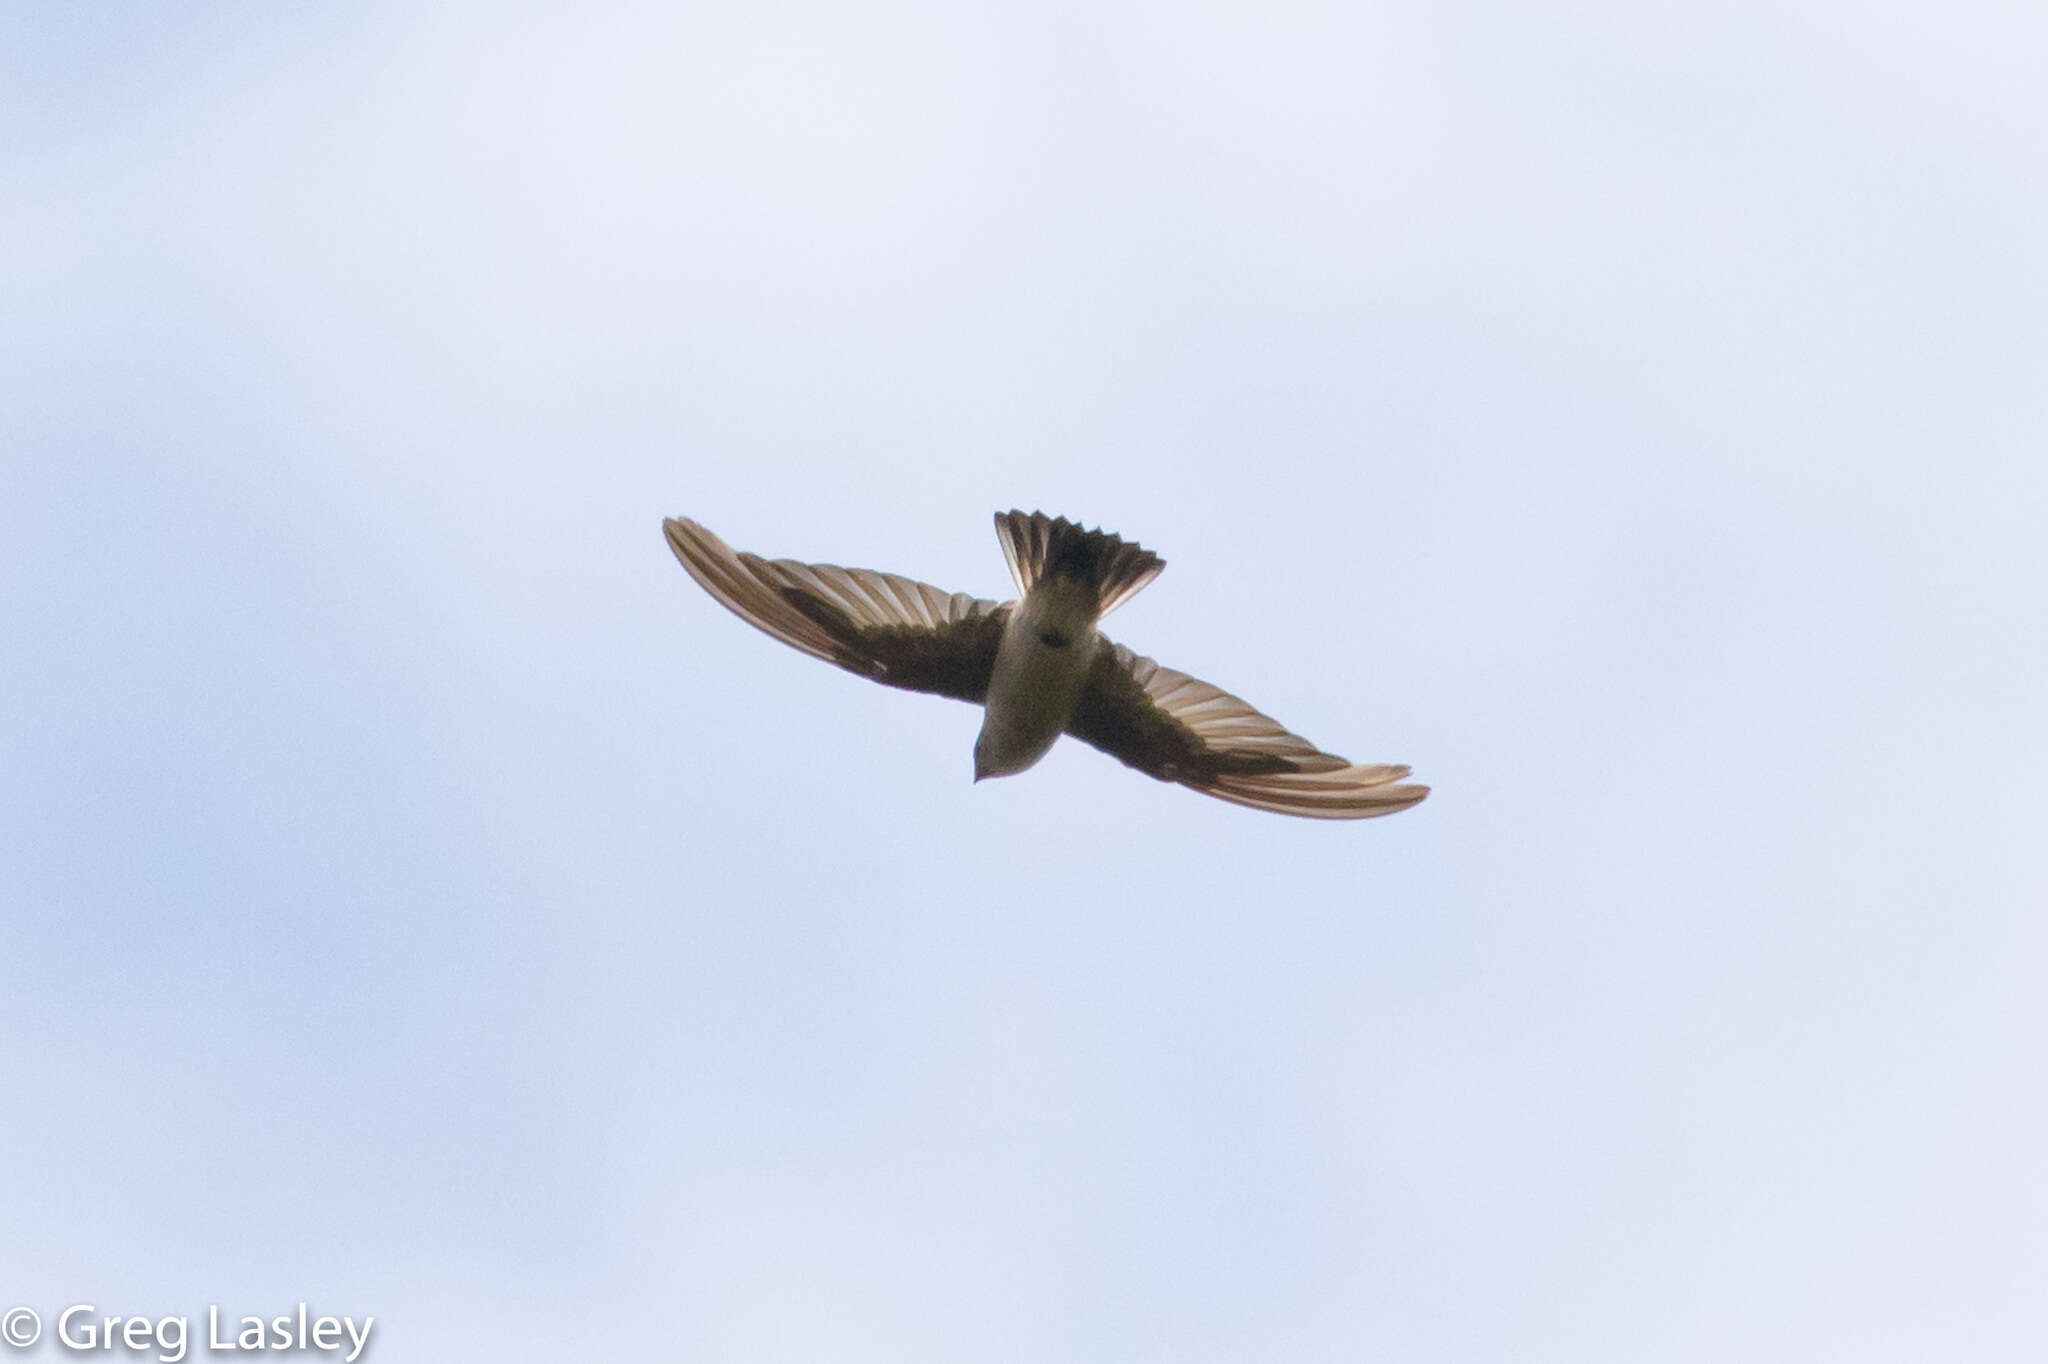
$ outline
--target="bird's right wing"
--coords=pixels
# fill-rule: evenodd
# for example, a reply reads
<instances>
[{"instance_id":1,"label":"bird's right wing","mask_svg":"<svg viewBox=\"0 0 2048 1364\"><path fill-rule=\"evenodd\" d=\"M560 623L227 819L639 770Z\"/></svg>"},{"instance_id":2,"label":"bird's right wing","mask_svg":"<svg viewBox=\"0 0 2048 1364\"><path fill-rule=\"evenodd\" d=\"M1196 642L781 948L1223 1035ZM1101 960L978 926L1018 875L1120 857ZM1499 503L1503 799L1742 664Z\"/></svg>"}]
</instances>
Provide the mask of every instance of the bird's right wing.
<instances>
[{"instance_id":1,"label":"bird's right wing","mask_svg":"<svg viewBox=\"0 0 2048 1364\"><path fill-rule=\"evenodd\" d=\"M887 573L763 558L735 550L694 521L678 518L663 522L667 540L682 565L707 592L747 622L799 650L886 685L978 702L984 700L1009 607Z\"/></svg>"},{"instance_id":2,"label":"bird's right wing","mask_svg":"<svg viewBox=\"0 0 2048 1364\"><path fill-rule=\"evenodd\" d=\"M1395 764L1355 764L1323 751L1233 695L1104 640L1066 732L1159 780L1176 782L1219 799L1279 813L1326 819L1358 819L1393 813L1423 800L1427 786L1397 784L1411 769Z\"/></svg>"}]
</instances>

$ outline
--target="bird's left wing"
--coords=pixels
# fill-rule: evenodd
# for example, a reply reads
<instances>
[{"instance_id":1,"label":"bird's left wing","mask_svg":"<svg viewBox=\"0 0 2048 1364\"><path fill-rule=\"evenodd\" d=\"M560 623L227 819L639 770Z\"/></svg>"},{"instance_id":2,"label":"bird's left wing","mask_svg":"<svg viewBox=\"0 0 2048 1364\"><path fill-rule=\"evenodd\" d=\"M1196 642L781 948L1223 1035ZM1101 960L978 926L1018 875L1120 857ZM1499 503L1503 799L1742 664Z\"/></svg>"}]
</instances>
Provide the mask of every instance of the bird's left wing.
<instances>
[{"instance_id":1,"label":"bird's left wing","mask_svg":"<svg viewBox=\"0 0 2048 1364\"><path fill-rule=\"evenodd\" d=\"M679 518L663 522L667 540L682 565L706 591L744 620L794 648L886 685L978 702L984 699L1009 607L891 574L785 560L770 560L734 550L695 521Z\"/></svg>"},{"instance_id":2,"label":"bird's left wing","mask_svg":"<svg viewBox=\"0 0 2048 1364\"><path fill-rule=\"evenodd\" d=\"M1176 782L1223 800L1279 813L1327 819L1358 819L1391 813L1416 804L1429 793L1426 786L1397 784L1411 769L1395 764L1355 764L1323 751L1233 695L1104 640L1066 732L1159 780Z\"/></svg>"}]
</instances>

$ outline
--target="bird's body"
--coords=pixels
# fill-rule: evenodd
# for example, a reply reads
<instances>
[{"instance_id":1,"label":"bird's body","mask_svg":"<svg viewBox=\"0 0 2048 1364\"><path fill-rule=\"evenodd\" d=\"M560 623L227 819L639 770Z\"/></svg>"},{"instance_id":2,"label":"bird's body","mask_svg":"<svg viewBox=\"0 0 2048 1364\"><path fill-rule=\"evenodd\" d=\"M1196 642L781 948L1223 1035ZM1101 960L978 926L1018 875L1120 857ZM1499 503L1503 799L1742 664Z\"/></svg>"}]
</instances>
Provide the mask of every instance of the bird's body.
<instances>
[{"instance_id":1,"label":"bird's body","mask_svg":"<svg viewBox=\"0 0 2048 1364\"><path fill-rule=\"evenodd\" d=\"M885 684L981 703L986 714L974 751L974 780L1023 772L1040 760L1062 733L1071 734L1152 776L1252 807L1319 818L1359 819L1407 808L1427 795L1427 787L1395 784L1409 772L1405 766L1352 764L1318 749L1235 697L1134 654L1100 634L1099 621L1158 575L1164 562L1134 543L1060 519L1014 511L996 516L997 530L1020 595L1008 604L953 594L896 575L739 554L692 520L670 519L664 529L676 556L701 586L745 620L798 649Z\"/></svg>"},{"instance_id":2,"label":"bird's body","mask_svg":"<svg viewBox=\"0 0 2048 1364\"><path fill-rule=\"evenodd\" d=\"M984 723L975 748L975 779L1019 773L1034 765L1051 747L1068 725L1101 646L1094 595L1072 579L1056 578L1041 582L1019 600L1012 610L997 651L984 708Z\"/></svg>"}]
</instances>

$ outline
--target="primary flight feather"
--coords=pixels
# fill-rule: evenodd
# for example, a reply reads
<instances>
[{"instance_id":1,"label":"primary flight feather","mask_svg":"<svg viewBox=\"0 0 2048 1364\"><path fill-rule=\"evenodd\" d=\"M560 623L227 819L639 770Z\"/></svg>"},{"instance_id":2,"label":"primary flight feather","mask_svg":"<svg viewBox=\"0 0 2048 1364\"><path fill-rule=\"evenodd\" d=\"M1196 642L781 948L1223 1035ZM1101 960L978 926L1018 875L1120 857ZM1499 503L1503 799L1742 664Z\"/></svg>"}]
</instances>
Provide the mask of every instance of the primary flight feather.
<instances>
[{"instance_id":1,"label":"primary flight feather","mask_svg":"<svg viewBox=\"0 0 2048 1364\"><path fill-rule=\"evenodd\" d=\"M975 747L975 779L1012 774L1034 765L1064 732L1149 775L1245 806L1313 818L1360 819L1404 810L1429 794L1426 786L1397 784L1411 769L1393 764L1356 764L1322 751L1233 695L1142 657L1100 635L1098 621L1160 574L1164 561L1135 543L1058 518L1015 510L995 516L997 531L1019 595L1001 604L885 573L761 557L734 550L696 522L680 517L663 522L669 545L693 579L736 615L792 647L884 684L982 704L985 719Z\"/></svg>"}]
</instances>

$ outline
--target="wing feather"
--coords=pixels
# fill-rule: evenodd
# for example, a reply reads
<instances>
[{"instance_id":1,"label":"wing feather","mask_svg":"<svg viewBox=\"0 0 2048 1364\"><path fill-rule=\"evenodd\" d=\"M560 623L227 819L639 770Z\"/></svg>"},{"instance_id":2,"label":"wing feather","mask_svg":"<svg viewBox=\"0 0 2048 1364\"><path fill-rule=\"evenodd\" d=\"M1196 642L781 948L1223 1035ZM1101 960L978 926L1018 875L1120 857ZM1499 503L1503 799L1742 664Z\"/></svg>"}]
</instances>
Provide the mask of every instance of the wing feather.
<instances>
[{"instance_id":1,"label":"wing feather","mask_svg":"<svg viewBox=\"0 0 2048 1364\"><path fill-rule=\"evenodd\" d=\"M1397 784L1411 769L1397 764L1356 764L1323 751L1237 697L1105 640L1066 732L1159 780L1176 782L1219 799L1279 813L1318 818L1358 819L1391 813L1417 803L1429 793L1426 786Z\"/></svg>"},{"instance_id":2,"label":"wing feather","mask_svg":"<svg viewBox=\"0 0 2048 1364\"><path fill-rule=\"evenodd\" d=\"M709 594L744 620L795 649L887 685L978 702L984 698L1009 607L883 572L771 559L733 549L695 521L677 517L663 522L667 540L682 565Z\"/></svg>"}]
</instances>

